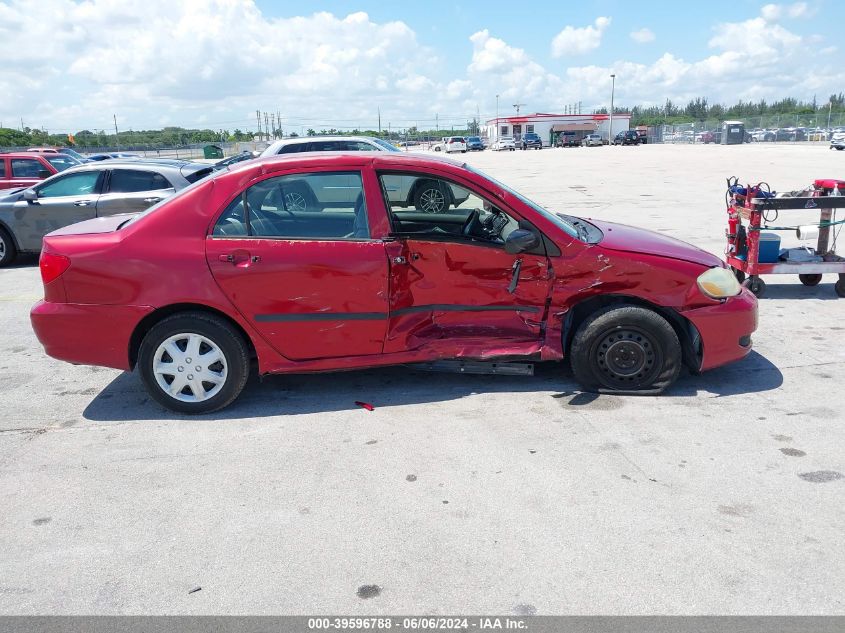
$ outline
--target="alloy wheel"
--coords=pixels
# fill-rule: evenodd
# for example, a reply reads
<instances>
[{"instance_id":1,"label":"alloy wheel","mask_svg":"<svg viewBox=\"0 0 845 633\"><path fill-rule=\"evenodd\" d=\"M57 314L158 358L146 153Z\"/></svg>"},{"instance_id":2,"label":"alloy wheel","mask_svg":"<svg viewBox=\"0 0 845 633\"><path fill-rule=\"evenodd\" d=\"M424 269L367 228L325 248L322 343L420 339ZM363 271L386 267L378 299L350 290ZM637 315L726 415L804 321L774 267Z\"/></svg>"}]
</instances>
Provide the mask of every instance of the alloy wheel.
<instances>
[{"instance_id":1,"label":"alloy wheel","mask_svg":"<svg viewBox=\"0 0 845 633\"><path fill-rule=\"evenodd\" d=\"M420 197L420 206L423 211L437 213L445 209L445 197L443 193L437 189L431 188L423 192Z\"/></svg>"},{"instance_id":2,"label":"alloy wheel","mask_svg":"<svg viewBox=\"0 0 845 633\"><path fill-rule=\"evenodd\" d=\"M307 200L303 195L297 192L290 192L285 195L284 200L287 211L298 212L303 212L307 210Z\"/></svg>"}]
</instances>

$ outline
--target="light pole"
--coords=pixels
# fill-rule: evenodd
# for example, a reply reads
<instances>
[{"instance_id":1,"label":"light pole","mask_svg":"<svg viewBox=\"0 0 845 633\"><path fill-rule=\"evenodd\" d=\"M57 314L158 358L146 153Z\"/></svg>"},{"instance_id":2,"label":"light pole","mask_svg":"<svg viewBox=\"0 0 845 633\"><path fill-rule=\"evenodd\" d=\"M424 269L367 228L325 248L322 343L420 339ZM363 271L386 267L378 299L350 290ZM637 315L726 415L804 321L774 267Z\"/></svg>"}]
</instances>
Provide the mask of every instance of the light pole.
<instances>
[{"instance_id":1,"label":"light pole","mask_svg":"<svg viewBox=\"0 0 845 633\"><path fill-rule=\"evenodd\" d=\"M495 141L498 141L499 131L500 128L498 119L499 117L499 94L496 94L496 119L495 123L496 129Z\"/></svg>"},{"instance_id":2,"label":"light pole","mask_svg":"<svg viewBox=\"0 0 845 633\"><path fill-rule=\"evenodd\" d=\"M612 142L614 137L613 138L612 126L613 122L614 104L615 80L615 74L611 74L610 76L612 80L611 102L610 105L609 130L608 142Z\"/></svg>"}]
</instances>

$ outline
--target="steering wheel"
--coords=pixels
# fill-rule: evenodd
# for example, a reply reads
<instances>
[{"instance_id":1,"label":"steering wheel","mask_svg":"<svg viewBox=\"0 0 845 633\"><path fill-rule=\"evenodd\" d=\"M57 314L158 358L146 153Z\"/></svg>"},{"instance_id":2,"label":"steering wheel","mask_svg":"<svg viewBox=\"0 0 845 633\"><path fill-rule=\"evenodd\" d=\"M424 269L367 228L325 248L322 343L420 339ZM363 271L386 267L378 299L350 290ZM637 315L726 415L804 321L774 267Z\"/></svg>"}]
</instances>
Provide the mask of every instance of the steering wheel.
<instances>
[{"instance_id":1,"label":"steering wheel","mask_svg":"<svg viewBox=\"0 0 845 633\"><path fill-rule=\"evenodd\" d=\"M467 237L472 237L474 229L481 224L479 220L480 214L479 209L473 209L467 217L461 228L461 235Z\"/></svg>"}]
</instances>

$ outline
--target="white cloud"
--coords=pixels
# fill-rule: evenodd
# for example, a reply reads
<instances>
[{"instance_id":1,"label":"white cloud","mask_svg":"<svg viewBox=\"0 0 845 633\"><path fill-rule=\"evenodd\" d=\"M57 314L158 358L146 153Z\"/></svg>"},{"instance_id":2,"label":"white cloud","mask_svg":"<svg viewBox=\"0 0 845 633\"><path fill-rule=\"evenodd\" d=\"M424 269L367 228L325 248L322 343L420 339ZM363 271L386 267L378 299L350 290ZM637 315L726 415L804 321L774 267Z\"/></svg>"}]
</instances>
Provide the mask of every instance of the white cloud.
<instances>
[{"instance_id":1,"label":"white cloud","mask_svg":"<svg viewBox=\"0 0 845 633\"><path fill-rule=\"evenodd\" d=\"M578 28L567 25L563 30L556 35L552 42L552 57L561 57L565 55L577 55L586 53L600 46L603 33L611 23L611 17L598 17L592 25Z\"/></svg>"},{"instance_id":2,"label":"white cloud","mask_svg":"<svg viewBox=\"0 0 845 633\"><path fill-rule=\"evenodd\" d=\"M806 2L799 2L789 5L770 4L764 5L761 9L761 17L768 22L775 22L784 17L795 18L808 18L815 14L815 10L811 9Z\"/></svg>"},{"instance_id":3,"label":"white cloud","mask_svg":"<svg viewBox=\"0 0 845 633\"><path fill-rule=\"evenodd\" d=\"M641 28L641 29L633 31L629 34L631 39L638 43L647 43L651 42L655 40L655 35L650 29L646 28Z\"/></svg>"},{"instance_id":4,"label":"white cloud","mask_svg":"<svg viewBox=\"0 0 845 633\"><path fill-rule=\"evenodd\" d=\"M469 35L470 55L449 71L439 52L427 47L411 27L401 21L377 22L363 12L340 16L325 12L301 17L269 18L250 0L144 0L39 0L39 12L32 12L30 0L0 0L0 36L5 57L0 69L0 121L9 126L23 117L26 125L62 130L109 129L115 112L121 129L176 125L255 129L254 110L282 111L284 129L375 126L377 107L394 128L440 119L469 120L480 106L482 117L493 115L498 93L500 114L513 113L512 104L524 103L523 111L559 111L567 104L581 101L585 110L608 104L611 72L616 74L617 104L662 104L668 97L678 104L701 95L714 102L821 96L840 91L845 81L834 43L813 34L811 21L801 31L794 19L813 13L806 3L765 5L755 17L712 25L708 55L690 59L677 50L665 51L649 63L634 63L623 58L607 64L575 66L557 63L554 71L512 41L483 29ZM553 51L556 57L595 50L609 26L611 18L601 18L584 28L567 27L556 36ZM634 41L644 41L651 32L643 28L629 34Z\"/></svg>"}]
</instances>

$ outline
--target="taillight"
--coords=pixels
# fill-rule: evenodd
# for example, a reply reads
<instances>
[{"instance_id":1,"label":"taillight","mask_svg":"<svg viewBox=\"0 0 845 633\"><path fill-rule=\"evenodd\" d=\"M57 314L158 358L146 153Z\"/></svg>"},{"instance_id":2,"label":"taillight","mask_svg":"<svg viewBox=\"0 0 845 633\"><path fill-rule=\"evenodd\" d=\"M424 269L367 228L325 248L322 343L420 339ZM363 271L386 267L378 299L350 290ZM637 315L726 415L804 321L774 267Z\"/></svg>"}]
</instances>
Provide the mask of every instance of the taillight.
<instances>
[{"instance_id":1,"label":"taillight","mask_svg":"<svg viewBox=\"0 0 845 633\"><path fill-rule=\"evenodd\" d=\"M39 262L40 270L43 282L45 285L53 281L62 275L70 266L71 262L68 257L44 251L42 251Z\"/></svg>"}]
</instances>

